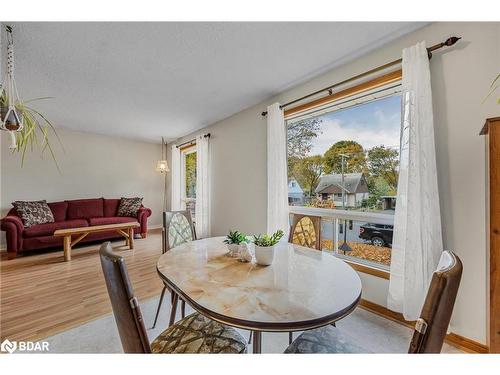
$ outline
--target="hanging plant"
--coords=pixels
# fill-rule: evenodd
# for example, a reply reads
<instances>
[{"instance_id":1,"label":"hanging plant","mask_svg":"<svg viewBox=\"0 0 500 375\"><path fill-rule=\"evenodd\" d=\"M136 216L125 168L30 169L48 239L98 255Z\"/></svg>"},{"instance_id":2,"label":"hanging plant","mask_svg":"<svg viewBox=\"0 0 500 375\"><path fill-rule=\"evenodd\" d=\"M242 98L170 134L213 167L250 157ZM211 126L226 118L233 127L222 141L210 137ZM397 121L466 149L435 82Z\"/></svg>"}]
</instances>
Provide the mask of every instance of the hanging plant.
<instances>
[{"instance_id":1,"label":"hanging plant","mask_svg":"<svg viewBox=\"0 0 500 375\"><path fill-rule=\"evenodd\" d=\"M50 140L51 135L54 135L62 146L61 142L54 127L44 115L35 109L31 107L31 103L41 100L50 99L49 97L38 98L25 101L20 101L14 77L14 56L12 30L11 26L6 26L8 46L7 47L7 73L4 81L0 87L0 130L8 132L11 138L11 144L9 147L14 154L16 152L21 153L21 168L24 164L25 158L28 151L32 152L36 149L40 149L42 156L48 151L59 171L59 168Z\"/></svg>"},{"instance_id":2,"label":"hanging plant","mask_svg":"<svg viewBox=\"0 0 500 375\"><path fill-rule=\"evenodd\" d=\"M59 168L53 148L50 141L50 134L54 135L62 147L62 144L54 127L46 117L41 113L27 104L40 100L51 99L48 97L43 98L38 98L22 102L16 102L15 107L17 113L22 120L23 126L21 130L14 130L7 120L6 127L15 140L10 147L12 153L21 153L21 166L24 166L25 159L27 151L33 152L36 149L40 149L42 156L48 151L50 155L59 170ZM0 118L3 120L8 111L8 100L4 89L0 97Z\"/></svg>"}]
</instances>

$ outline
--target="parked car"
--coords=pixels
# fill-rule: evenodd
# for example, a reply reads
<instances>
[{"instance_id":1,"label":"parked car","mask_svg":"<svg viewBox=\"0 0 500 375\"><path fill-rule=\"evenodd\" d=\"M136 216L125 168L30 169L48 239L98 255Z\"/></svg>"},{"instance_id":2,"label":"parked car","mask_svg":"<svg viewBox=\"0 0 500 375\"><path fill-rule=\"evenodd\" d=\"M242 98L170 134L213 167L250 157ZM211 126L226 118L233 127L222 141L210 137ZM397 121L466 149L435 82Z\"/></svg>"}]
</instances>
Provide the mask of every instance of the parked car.
<instances>
[{"instance_id":1,"label":"parked car","mask_svg":"<svg viewBox=\"0 0 500 375\"><path fill-rule=\"evenodd\" d=\"M359 227L359 238L364 240L369 241L375 246L383 247L384 246L391 246L393 238L393 227L394 226L390 225L368 223Z\"/></svg>"}]
</instances>

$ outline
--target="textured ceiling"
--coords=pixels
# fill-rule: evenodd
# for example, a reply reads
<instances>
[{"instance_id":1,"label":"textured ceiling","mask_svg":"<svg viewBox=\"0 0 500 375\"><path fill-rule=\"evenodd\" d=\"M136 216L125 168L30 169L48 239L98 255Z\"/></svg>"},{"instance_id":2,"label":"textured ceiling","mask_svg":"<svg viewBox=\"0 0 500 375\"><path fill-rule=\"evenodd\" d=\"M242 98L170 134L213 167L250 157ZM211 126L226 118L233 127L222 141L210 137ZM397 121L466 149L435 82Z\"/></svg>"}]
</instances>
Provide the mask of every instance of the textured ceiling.
<instances>
[{"instance_id":1,"label":"textured ceiling","mask_svg":"<svg viewBox=\"0 0 500 375\"><path fill-rule=\"evenodd\" d=\"M210 124L266 99L279 92L371 50L423 25L415 22L400 23L390 22L378 23L333 22L329 23L15 23L16 80L21 97L27 99L49 95L55 98L36 104L37 108L43 110L57 127L146 140L157 141L163 136L173 139Z\"/></svg>"}]
</instances>

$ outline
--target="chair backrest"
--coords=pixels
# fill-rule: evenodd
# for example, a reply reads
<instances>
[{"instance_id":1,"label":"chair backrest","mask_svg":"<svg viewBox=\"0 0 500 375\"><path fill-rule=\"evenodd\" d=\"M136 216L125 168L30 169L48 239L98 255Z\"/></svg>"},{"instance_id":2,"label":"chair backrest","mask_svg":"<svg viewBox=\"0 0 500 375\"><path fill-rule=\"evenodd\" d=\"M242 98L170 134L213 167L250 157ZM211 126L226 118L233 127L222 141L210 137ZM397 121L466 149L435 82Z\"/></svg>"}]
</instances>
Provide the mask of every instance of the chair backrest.
<instances>
[{"instance_id":1,"label":"chair backrest","mask_svg":"<svg viewBox=\"0 0 500 375\"><path fill-rule=\"evenodd\" d=\"M437 270L434 272L420 316L417 320L412 340L410 344L409 353L440 353L449 325L461 278L463 266L459 258L453 252L443 251Z\"/></svg>"},{"instance_id":2,"label":"chair backrest","mask_svg":"<svg viewBox=\"0 0 500 375\"><path fill-rule=\"evenodd\" d=\"M141 312L140 307L137 300L134 296L133 289L130 282L126 266L123 257L117 255L113 253L110 242L106 242L101 247L99 252L104 276L114 315L118 329L123 349L125 353L150 353L151 351L149 342Z\"/></svg>"},{"instance_id":3,"label":"chair backrest","mask_svg":"<svg viewBox=\"0 0 500 375\"><path fill-rule=\"evenodd\" d=\"M162 245L163 253L174 247L190 241L196 240L196 234L194 226L192 222L190 211L173 211L171 212L163 212L163 232Z\"/></svg>"},{"instance_id":4,"label":"chair backrest","mask_svg":"<svg viewBox=\"0 0 500 375\"><path fill-rule=\"evenodd\" d=\"M295 244L319 250L321 250L321 217L315 216L297 214L293 214L292 223L289 235L289 242Z\"/></svg>"}]
</instances>

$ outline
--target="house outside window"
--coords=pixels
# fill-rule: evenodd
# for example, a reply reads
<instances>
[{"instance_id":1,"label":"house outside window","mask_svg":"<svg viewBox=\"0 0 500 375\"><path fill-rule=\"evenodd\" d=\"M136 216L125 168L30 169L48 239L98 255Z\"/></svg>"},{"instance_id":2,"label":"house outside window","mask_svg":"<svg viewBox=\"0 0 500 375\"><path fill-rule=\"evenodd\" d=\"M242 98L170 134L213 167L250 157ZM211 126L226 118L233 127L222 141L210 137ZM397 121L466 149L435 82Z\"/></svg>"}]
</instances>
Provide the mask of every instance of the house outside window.
<instances>
[{"instance_id":1,"label":"house outside window","mask_svg":"<svg viewBox=\"0 0 500 375\"><path fill-rule=\"evenodd\" d=\"M379 92L377 96L361 100L346 101L341 108L335 106L295 118L287 118L288 179L301 187L302 193L301 199L303 203L290 200L291 185L289 184L289 201L291 206L299 206L303 209L299 212L314 215L317 208L328 208L332 213L322 218L322 250L331 252L335 255L350 261L385 270L389 270L391 250L393 222L397 189L401 124L401 98L398 88L392 87L386 91Z\"/></svg>"}]
</instances>

